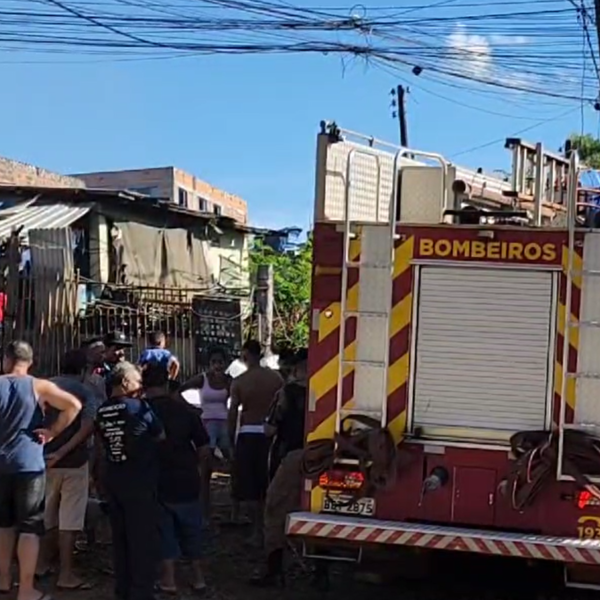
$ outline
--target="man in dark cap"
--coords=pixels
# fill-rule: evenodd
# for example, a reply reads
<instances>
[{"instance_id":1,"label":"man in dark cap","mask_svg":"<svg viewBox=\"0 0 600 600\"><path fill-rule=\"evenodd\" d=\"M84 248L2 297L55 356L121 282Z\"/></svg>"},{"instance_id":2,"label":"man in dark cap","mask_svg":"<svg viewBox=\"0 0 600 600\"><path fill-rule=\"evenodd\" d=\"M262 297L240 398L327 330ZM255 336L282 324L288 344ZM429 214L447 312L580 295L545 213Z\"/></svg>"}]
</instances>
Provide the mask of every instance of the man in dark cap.
<instances>
[{"instance_id":1,"label":"man in dark cap","mask_svg":"<svg viewBox=\"0 0 600 600\"><path fill-rule=\"evenodd\" d=\"M104 352L104 364L101 370L101 374L105 381L107 398L109 397L112 390L112 373L116 365L125 360L125 350L132 347L132 343L122 331L115 330L106 334L103 340L105 349Z\"/></svg>"}]
</instances>

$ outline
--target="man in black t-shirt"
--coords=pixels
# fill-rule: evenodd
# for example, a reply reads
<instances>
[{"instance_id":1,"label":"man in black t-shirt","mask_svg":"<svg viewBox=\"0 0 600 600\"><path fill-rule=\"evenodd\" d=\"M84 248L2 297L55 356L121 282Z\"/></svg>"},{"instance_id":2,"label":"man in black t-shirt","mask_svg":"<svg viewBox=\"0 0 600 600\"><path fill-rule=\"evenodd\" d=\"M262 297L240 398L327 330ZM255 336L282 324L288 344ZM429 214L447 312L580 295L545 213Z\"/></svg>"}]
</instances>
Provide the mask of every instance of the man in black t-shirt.
<instances>
[{"instance_id":1,"label":"man in black t-shirt","mask_svg":"<svg viewBox=\"0 0 600 600\"><path fill-rule=\"evenodd\" d=\"M175 561L182 554L192 561L193 577L192 587L198 592L205 592L206 586L201 566L202 548L202 517L200 501L200 491L201 483L199 471L200 464L210 456L209 437L203 425L199 414L182 399L169 390L169 373L163 364L149 364L143 372L143 382L147 400L165 428L166 440L159 448L159 500L161 507L160 527L161 531L162 577L159 586L160 590L167 593L177 592L175 580Z\"/></svg>"},{"instance_id":2,"label":"man in black t-shirt","mask_svg":"<svg viewBox=\"0 0 600 600\"><path fill-rule=\"evenodd\" d=\"M107 499L113 537L113 555L115 575L115 595L120 600L149 600L153 599L154 585L159 559L159 533L157 523L159 512L157 493L159 470L158 447L164 440L164 428L146 401L141 399L141 375L136 366L122 361L113 369L111 398L98 408L95 424L98 439L97 448L102 462L100 479L104 493Z\"/></svg>"}]
</instances>

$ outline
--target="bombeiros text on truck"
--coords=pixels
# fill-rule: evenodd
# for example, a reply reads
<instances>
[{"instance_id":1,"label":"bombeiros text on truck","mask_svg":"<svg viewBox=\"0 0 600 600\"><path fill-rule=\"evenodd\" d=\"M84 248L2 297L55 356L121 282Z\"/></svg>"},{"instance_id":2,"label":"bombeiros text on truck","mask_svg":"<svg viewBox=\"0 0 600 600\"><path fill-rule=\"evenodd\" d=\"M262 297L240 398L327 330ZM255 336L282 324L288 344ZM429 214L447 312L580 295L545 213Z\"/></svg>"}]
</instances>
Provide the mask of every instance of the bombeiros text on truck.
<instances>
[{"instance_id":1,"label":"bombeiros text on truck","mask_svg":"<svg viewBox=\"0 0 600 600\"><path fill-rule=\"evenodd\" d=\"M311 557L359 559L372 550L417 548L502 555L563 563L569 584L600 583L600 412L600 191L581 186L585 171L575 151L563 156L519 139L507 139L506 147L512 152L512 179L505 181L460 168L437 154L397 148L324 122L318 135L307 432L307 453L317 462L305 478L302 510L288 516L287 532ZM332 452L319 468L324 447Z\"/></svg>"}]
</instances>

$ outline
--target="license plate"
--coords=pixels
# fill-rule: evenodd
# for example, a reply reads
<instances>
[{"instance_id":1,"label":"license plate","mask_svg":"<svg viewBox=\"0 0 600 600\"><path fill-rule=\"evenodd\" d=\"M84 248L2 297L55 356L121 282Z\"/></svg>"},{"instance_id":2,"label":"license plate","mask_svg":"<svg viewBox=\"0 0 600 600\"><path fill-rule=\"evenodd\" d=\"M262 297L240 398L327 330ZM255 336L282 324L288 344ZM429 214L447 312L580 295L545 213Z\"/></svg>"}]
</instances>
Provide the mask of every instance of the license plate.
<instances>
[{"instance_id":1,"label":"license plate","mask_svg":"<svg viewBox=\"0 0 600 600\"><path fill-rule=\"evenodd\" d=\"M323 501L322 511L327 513L348 514L359 516L365 516L370 517L375 515L375 500L372 498L362 498L350 503L351 496L337 495L335 496L326 496Z\"/></svg>"}]
</instances>

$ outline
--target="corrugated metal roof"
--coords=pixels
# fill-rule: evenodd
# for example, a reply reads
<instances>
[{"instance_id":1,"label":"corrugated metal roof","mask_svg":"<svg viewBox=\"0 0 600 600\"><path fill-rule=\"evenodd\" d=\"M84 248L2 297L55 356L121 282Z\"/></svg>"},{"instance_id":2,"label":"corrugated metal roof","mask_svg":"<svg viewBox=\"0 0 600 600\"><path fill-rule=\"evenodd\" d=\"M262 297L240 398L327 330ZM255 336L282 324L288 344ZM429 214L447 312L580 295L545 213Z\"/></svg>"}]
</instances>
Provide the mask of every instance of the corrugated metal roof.
<instances>
[{"instance_id":1,"label":"corrugated metal roof","mask_svg":"<svg viewBox=\"0 0 600 600\"><path fill-rule=\"evenodd\" d=\"M37 229L47 229L67 227L89 212L91 205L76 205L54 204L35 206L24 206L19 209L14 208L0 209L0 240L4 239L10 235L13 230L23 227L21 237L26 238L28 230Z\"/></svg>"}]
</instances>

